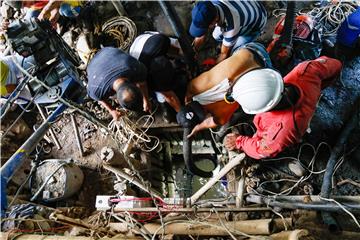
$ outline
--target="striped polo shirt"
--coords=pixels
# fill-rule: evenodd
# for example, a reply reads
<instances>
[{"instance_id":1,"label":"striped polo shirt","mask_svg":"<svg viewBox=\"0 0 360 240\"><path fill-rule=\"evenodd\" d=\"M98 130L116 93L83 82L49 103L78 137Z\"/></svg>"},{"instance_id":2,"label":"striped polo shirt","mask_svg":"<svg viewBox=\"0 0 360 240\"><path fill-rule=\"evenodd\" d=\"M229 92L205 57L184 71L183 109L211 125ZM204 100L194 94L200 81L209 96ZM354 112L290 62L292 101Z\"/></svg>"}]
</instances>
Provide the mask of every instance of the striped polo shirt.
<instances>
[{"instance_id":1,"label":"striped polo shirt","mask_svg":"<svg viewBox=\"0 0 360 240\"><path fill-rule=\"evenodd\" d=\"M235 1L213 0L212 2L218 10L220 17L221 26L219 26L221 29L224 37L223 42L224 45L230 47L234 45L238 37L241 36L248 35L254 32L262 31L264 29L267 19L267 15L266 10L262 4L262 3L255 1Z\"/></svg>"}]
</instances>

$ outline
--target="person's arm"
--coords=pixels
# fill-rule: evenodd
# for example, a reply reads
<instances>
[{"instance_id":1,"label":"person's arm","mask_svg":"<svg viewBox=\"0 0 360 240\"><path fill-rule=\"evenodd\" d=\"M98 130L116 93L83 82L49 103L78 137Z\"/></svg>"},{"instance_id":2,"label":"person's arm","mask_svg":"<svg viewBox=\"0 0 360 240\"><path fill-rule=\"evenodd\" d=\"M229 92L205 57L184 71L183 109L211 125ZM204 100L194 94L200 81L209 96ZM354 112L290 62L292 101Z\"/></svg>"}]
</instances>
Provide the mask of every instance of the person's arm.
<instances>
[{"instance_id":1,"label":"person's arm","mask_svg":"<svg viewBox=\"0 0 360 240\"><path fill-rule=\"evenodd\" d=\"M195 51L198 51L200 47L204 44L206 38L204 34L203 36L199 37L196 37L194 40L192 44Z\"/></svg>"},{"instance_id":2,"label":"person's arm","mask_svg":"<svg viewBox=\"0 0 360 240\"><path fill-rule=\"evenodd\" d=\"M50 18L52 14L50 13L55 9L57 9L58 10L63 2L64 1L54 0L49 0L49 1L42 10L38 17L39 20L46 19L52 20Z\"/></svg>"},{"instance_id":3,"label":"person's arm","mask_svg":"<svg viewBox=\"0 0 360 240\"><path fill-rule=\"evenodd\" d=\"M205 129L217 127L217 124L215 122L213 117L212 116L208 116L204 121L199 124L198 124L193 128L191 133L187 136L187 138L191 138L193 136L198 132Z\"/></svg>"},{"instance_id":4,"label":"person's arm","mask_svg":"<svg viewBox=\"0 0 360 240\"><path fill-rule=\"evenodd\" d=\"M143 95L143 108L145 112L150 112L151 108L151 104L149 100L148 88L147 85L146 81L142 82L136 83L136 85L141 91Z\"/></svg>"},{"instance_id":5,"label":"person's arm","mask_svg":"<svg viewBox=\"0 0 360 240\"><path fill-rule=\"evenodd\" d=\"M225 137L224 142L224 146L230 151L237 149L238 150L245 152L245 154L252 158L256 159L260 159L270 157L274 157L283 150L282 145L278 143L267 144L265 140L255 134L253 137L248 137L233 133L230 133Z\"/></svg>"},{"instance_id":6,"label":"person's arm","mask_svg":"<svg viewBox=\"0 0 360 240\"><path fill-rule=\"evenodd\" d=\"M232 47L228 46L226 46L223 44L222 43L221 50L221 51L217 59L217 63L219 63L224 60L229 56L230 52L230 51Z\"/></svg>"},{"instance_id":7,"label":"person's arm","mask_svg":"<svg viewBox=\"0 0 360 240\"><path fill-rule=\"evenodd\" d=\"M105 107L106 110L112 115L113 119L117 121L121 116L121 112L117 111L117 110L112 108L110 105L110 104L103 100L99 100L101 101L97 101L104 107Z\"/></svg>"},{"instance_id":8,"label":"person's arm","mask_svg":"<svg viewBox=\"0 0 360 240\"><path fill-rule=\"evenodd\" d=\"M160 93L164 96L166 102L173 108L174 108L176 112L179 112L181 107L181 104L179 99L175 93L174 91L165 91Z\"/></svg>"}]
</instances>

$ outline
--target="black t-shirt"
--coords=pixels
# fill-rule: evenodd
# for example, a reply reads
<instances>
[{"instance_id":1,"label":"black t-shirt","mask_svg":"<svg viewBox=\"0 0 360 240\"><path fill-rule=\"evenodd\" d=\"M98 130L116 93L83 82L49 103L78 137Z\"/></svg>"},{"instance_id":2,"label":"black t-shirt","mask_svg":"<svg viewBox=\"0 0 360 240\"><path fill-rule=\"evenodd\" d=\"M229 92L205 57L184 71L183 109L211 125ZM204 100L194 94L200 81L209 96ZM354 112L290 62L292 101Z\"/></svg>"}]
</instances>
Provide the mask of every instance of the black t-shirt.
<instances>
[{"instance_id":1,"label":"black t-shirt","mask_svg":"<svg viewBox=\"0 0 360 240\"><path fill-rule=\"evenodd\" d=\"M126 53L119 49L111 47L105 47L98 52L94 57L89 64L87 68L88 84L87 90L90 97L95 100L104 100L116 93L112 90L112 86L115 80L121 77L126 78L133 83L137 83L146 81L147 71L146 67L140 62Z\"/></svg>"},{"instance_id":2,"label":"black t-shirt","mask_svg":"<svg viewBox=\"0 0 360 240\"><path fill-rule=\"evenodd\" d=\"M176 89L176 83L174 80L175 70L171 63L166 55L170 47L170 38L162 34L156 33L146 33L137 37L134 42L130 48L130 54L136 58L143 63L144 63L148 70L148 75L147 79L149 88L154 91L167 91Z\"/></svg>"}]
</instances>

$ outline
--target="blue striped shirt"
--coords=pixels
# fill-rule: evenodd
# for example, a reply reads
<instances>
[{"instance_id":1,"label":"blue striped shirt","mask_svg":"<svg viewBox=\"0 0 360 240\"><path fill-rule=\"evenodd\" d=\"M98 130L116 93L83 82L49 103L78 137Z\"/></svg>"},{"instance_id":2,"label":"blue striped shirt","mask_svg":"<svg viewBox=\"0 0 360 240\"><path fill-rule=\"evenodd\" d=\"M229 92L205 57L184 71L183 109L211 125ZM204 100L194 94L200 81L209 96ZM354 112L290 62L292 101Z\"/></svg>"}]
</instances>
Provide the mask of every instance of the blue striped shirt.
<instances>
[{"instance_id":1,"label":"blue striped shirt","mask_svg":"<svg viewBox=\"0 0 360 240\"><path fill-rule=\"evenodd\" d=\"M212 3L215 5L219 12L221 25L220 25L223 36L223 45L230 47L234 45L238 37L241 36L248 35L255 32L261 31L264 29L267 19L267 15L266 10L262 4L262 3L255 1L238 1L212 0Z\"/></svg>"}]
</instances>

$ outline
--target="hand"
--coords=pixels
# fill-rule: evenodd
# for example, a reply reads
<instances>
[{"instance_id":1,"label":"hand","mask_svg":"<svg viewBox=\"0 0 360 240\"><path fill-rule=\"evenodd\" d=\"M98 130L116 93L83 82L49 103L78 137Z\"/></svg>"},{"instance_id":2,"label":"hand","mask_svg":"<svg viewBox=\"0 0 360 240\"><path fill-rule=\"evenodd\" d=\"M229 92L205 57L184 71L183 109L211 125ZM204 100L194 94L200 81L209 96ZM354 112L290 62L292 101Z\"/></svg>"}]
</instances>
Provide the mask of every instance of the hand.
<instances>
[{"instance_id":1,"label":"hand","mask_svg":"<svg viewBox=\"0 0 360 240\"><path fill-rule=\"evenodd\" d=\"M199 125L196 125L192 130L190 134L188 135L187 136L188 139L194 136L199 130Z\"/></svg>"},{"instance_id":2,"label":"hand","mask_svg":"<svg viewBox=\"0 0 360 240\"><path fill-rule=\"evenodd\" d=\"M7 30L10 23L8 19L5 19L1 24L1 31L5 31L4 32Z\"/></svg>"},{"instance_id":3,"label":"hand","mask_svg":"<svg viewBox=\"0 0 360 240\"><path fill-rule=\"evenodd\" d=\"M51 15L50 14L50 13L45 11L41 11L41 12L38 16L37 18L40 20L49 19Z\"/></svg>"},{"instance_id":4,"label":"hand","mask_svg":"<svg viewBox=\"0 0 360 240\"><path fill-rule=\"evenodd\" d=\"M57 22L60 16L59 10L57 9L53 9L51 12L49 19L49 20L53 26L56 22Z\"/></svg>"},{"instance_id":5,"label":"hand","mask_svg":"<svg viewBox=\"0 0 360 240\"><path fill-rule=\"evenodd\" d=\"M205 41L205 35L204 35L200 37L196 37L192 43L192 45L195 51L198 51L202 44L203 45Z\"/></svg>"},{"instance_id":6,"label":"hand","mask_svg":"<svg viewBox=\"0 0 360 240\"><path fill-rule=\"evenodd\" d=\"M229 134L227 134L224 139L224 145L225 147L228 151L232 151L236 149L236 140L239 135L240 134L231 133Z\"/></svg>"},{"instance_id":7,"label":"hand","mask_svg":"<svg viewBox=\"0 0 360 240\"><path fill-rule=\"evenodd\" d=\"M149 100L144 100L143 103L143 108L144 112L149 112L150 114L152 107L152 106Z\"/></svg>"},{"instance_id":8,"label":"hand","mask_svg":"<svg viewBox=\"0 0 360 240\"><path fill-rule=\"evenodd\" d=\"M191 102L192 102L192 95L191 94L188 94L185 96L184 103L185 101L185 105Z\"/></svg>"},{"instance_id":9,"label":"hand","mask_svg":"<svg viewBox=\"0 0 360 240\"><path fill-rule=\"evenodd\" d=\"M113 120L118 121L122 115L122 113L116 110L111 110L110 112L111 116L112 114Z\"/></svg>"}]
</instances>

